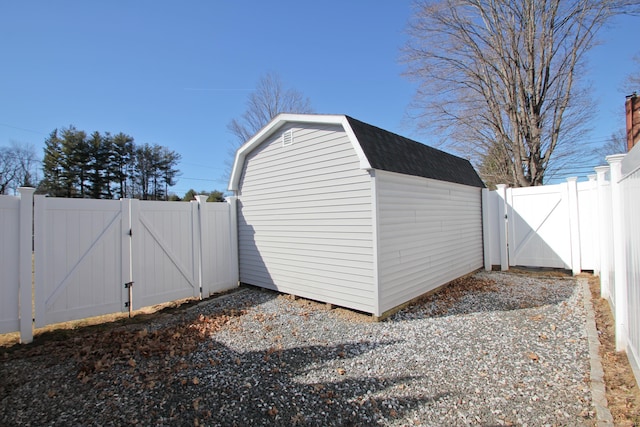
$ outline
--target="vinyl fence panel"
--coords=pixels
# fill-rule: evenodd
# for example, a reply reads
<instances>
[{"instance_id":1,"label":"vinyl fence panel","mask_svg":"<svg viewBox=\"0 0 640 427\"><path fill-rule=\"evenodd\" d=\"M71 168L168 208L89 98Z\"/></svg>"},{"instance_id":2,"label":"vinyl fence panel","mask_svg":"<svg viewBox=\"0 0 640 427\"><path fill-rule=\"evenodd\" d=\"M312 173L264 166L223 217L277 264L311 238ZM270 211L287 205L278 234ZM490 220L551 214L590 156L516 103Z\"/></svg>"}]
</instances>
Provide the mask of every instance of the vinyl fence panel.
<instances>
[{"instance_id":1,"label":"vinyl fence panel","mask_svg":"<svg viewBox=\"0 0 640 427\"><path fill-rule=\"evenodd\" d=\"M596 238L598 226L597 190L595 181L592 180L578 183L577 190L578 194L577 203L578 201L580 248L580 263L582 270L598 270L596 260L598 243Z\"/></svg>"},{"instance_id":2,"label":"vinyl fence panel","mask_svg":"<svg viewBox=\"0 0 640 427\"><path fill-rule=\"evenodd\" d=\"M14 196L0 195L0 308L0 333L7 333L19 330L19 292L20 288L19 277L19 245L20 199Z\"/></svg>"},{"instance_id":3,"label":"vinyl fence panel","mask_svg":"<svg viewBox=\"0 0 640 427\"><path fill-rule=\"evenodd\" d=\"M197 203L187 203L131 200L132 233L133 293L133 305L134 309L180 299L200 296L200 232L197 216L198 212Z\"/></svg>"},{"instance_id":4,"label":"vinyl fence panel","mask_svg":"<svg viewBox=\"0 0 640 427\"><path fill-rule=\"evenodd\" d=\"M236 221L235 198L231 198L228 203L207 203L203 197L200 202L200 218L202 237L201 241L202 253L202 296L207 297L217 292L224 291L236 286L238 282L238 271L237 250L234 246L236 229Z\"/></svg>"},{"instance_id":5,"label":"vinyl fence panel","mask_svg":"<svg viewBox=\"0 0 640 427\"><path fill-rule=\"evenodd\" d=\"M622 163L622 178L620 182L622 200L623 220L624 251L626 271L621 273L626 275L625 288L621 297L625 299L626 313L625 326L621 333L626 333L625 348L637 379L640 382L640 223L638 215L640 211L640 147L635 147L625 158Z\"/></svg>"},{"instance_id":6,"label":"vinyl fence panel","mask_svg":"<svg viewBox=\"0 0 640 427\"><path fill-rule=\"evenodd\" d=\"M568 189L566 184L560 184L536 187L507 189L509 233L509 265L514 266L518 265L525 266L565 268L572 268L571 230L569 216L569 204Z\"/></svg>"},{"instance_id":7,"label":"vinyl fence panel","mask_svg":"<svg viewBox=\"0 0 640 427\"><path fill-rule=\"evenodd\" d=\"M35 196L35 255L36 327L121 311L124 305L123 283L128 275L122 259L128 257L128 253L123 253L123 239L128 238L128 201L48 198L43 196Z\"/></svg>"}]
</instances>

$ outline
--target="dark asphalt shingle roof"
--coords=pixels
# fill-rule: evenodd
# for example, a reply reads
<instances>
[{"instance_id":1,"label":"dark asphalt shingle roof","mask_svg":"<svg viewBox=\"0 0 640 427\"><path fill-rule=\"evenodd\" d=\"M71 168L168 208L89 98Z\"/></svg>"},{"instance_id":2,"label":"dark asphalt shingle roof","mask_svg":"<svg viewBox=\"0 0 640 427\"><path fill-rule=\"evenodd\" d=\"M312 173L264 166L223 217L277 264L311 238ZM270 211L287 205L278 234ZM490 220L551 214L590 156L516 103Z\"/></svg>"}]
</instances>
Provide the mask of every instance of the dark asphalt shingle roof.
<instances>
[{"instance_id":1,"label":"dark asphalt shingle roof","mask_svg":"<svg viewBox=\"0 0 640 427\"><path fill-rule=\"evenodd\" d=\"M433 179L483 188L485 185L469 161L385 130L346 116L346 117L372 168L382 170Z\"/></svg>"}]
</instances>

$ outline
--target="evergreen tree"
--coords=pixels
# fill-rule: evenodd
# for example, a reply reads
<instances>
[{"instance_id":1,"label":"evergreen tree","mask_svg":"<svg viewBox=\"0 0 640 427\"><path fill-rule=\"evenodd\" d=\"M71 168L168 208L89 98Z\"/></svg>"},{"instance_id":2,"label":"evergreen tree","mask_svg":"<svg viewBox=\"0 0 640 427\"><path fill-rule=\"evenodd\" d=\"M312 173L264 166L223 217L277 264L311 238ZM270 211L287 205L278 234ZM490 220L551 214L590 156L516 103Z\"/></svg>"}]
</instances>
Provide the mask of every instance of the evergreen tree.
<instances>
[{"instance_id":1,"label":"evergreen tree","mask_svg":"<svg viewBox=\"0 0 640 427\"><path fill-rule=\"evenodd\" d=\"M58 134L58 130L54 129L51 133L45 140L43 164L43 179L41 183L41 190L50 196L61 197L65 196L64 189L62 183L63 162L62 141Z\"/></svg>"},{"instance_id":2,"label":"evergreen tree","mask_svg":"<svg viewBox=\"0 0 640 427\"><path fill-rule=\"evenodd\" d=\"M66 194L65 197L78 197L82 198L89 197L88 185L90 162L90 151L85 132L77 130L73 125L68 128L61 131L62 141L63 165L63 174Z\"/></svg>"},{"instance_id":3,"label":"evergreen tree","mask_svg":"<svg viewBox=\"0 0 640 427\"><path fill-rule=\"evenodd\" d=\"M86 133L71 126L60 131L54 130L45 141L45 153L43 163L44 178L40 189L49 195L61 197L122 198L138 197L142 199L163 200L168 199L168 187L175 185L177 177L180 173L176 166L182 156L175 152L157 144L147 144L136 146L132 137L119 132L114 137L109 133L101 134L95 131L88 139ZM24 179L29 180L30 176L25 175Z\"/></svg>"},{"instance_id":4,"label":"evergreen tree","mask_svg":"<svg viewBox=\"0 0 640 427\"><path fill-rule=\"evenodd\" d=\"M110 164L109 175L116 187L115 195L119 198L123 198L132 197L131 189L127 187L127 182L131 173L134 168L134 139L131 137L122 133L119 133L113 136L111 143L112 152Z\"/></svg>"}]
</instances>

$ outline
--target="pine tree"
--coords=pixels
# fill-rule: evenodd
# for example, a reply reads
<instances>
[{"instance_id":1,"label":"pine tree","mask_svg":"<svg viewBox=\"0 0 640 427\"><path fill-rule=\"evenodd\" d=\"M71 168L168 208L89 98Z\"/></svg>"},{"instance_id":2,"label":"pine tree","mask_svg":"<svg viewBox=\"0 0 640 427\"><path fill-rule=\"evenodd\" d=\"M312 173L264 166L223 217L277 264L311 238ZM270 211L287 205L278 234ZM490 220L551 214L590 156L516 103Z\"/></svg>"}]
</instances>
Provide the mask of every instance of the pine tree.
<instances>
[{"instance_id":1,"label":"pine tree","mask_svg":"<svg viewBox=\"0 0 640 427\"><path fill-rule=\"evenodd\" d=\"M43 164L43 179L41 183L41 190L45 193L51 196L60 197L64 196L64 191L62 183L63 162L62 141L58 134L58 130L55 128L45 140Z\"/></svg>"}]
</instances>

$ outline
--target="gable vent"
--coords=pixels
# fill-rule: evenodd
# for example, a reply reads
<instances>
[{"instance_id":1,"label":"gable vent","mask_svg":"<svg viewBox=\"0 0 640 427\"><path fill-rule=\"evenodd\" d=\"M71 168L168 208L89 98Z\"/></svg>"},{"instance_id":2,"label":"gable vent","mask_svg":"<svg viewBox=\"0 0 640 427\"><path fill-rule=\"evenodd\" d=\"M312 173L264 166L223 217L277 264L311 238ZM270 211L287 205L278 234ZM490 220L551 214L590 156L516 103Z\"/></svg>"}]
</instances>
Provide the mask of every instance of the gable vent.
<instances>
[{"instance_id":1,"label":"gable vent","mask_svg":"<svg viewBox=\"0 0 640 427\"><path fill-rule=\"evenodd\" d=\"M282 135L282 146L288 146L293 144L293 130L292 129L285 131Z\"/></svg>"}]
</instances>

